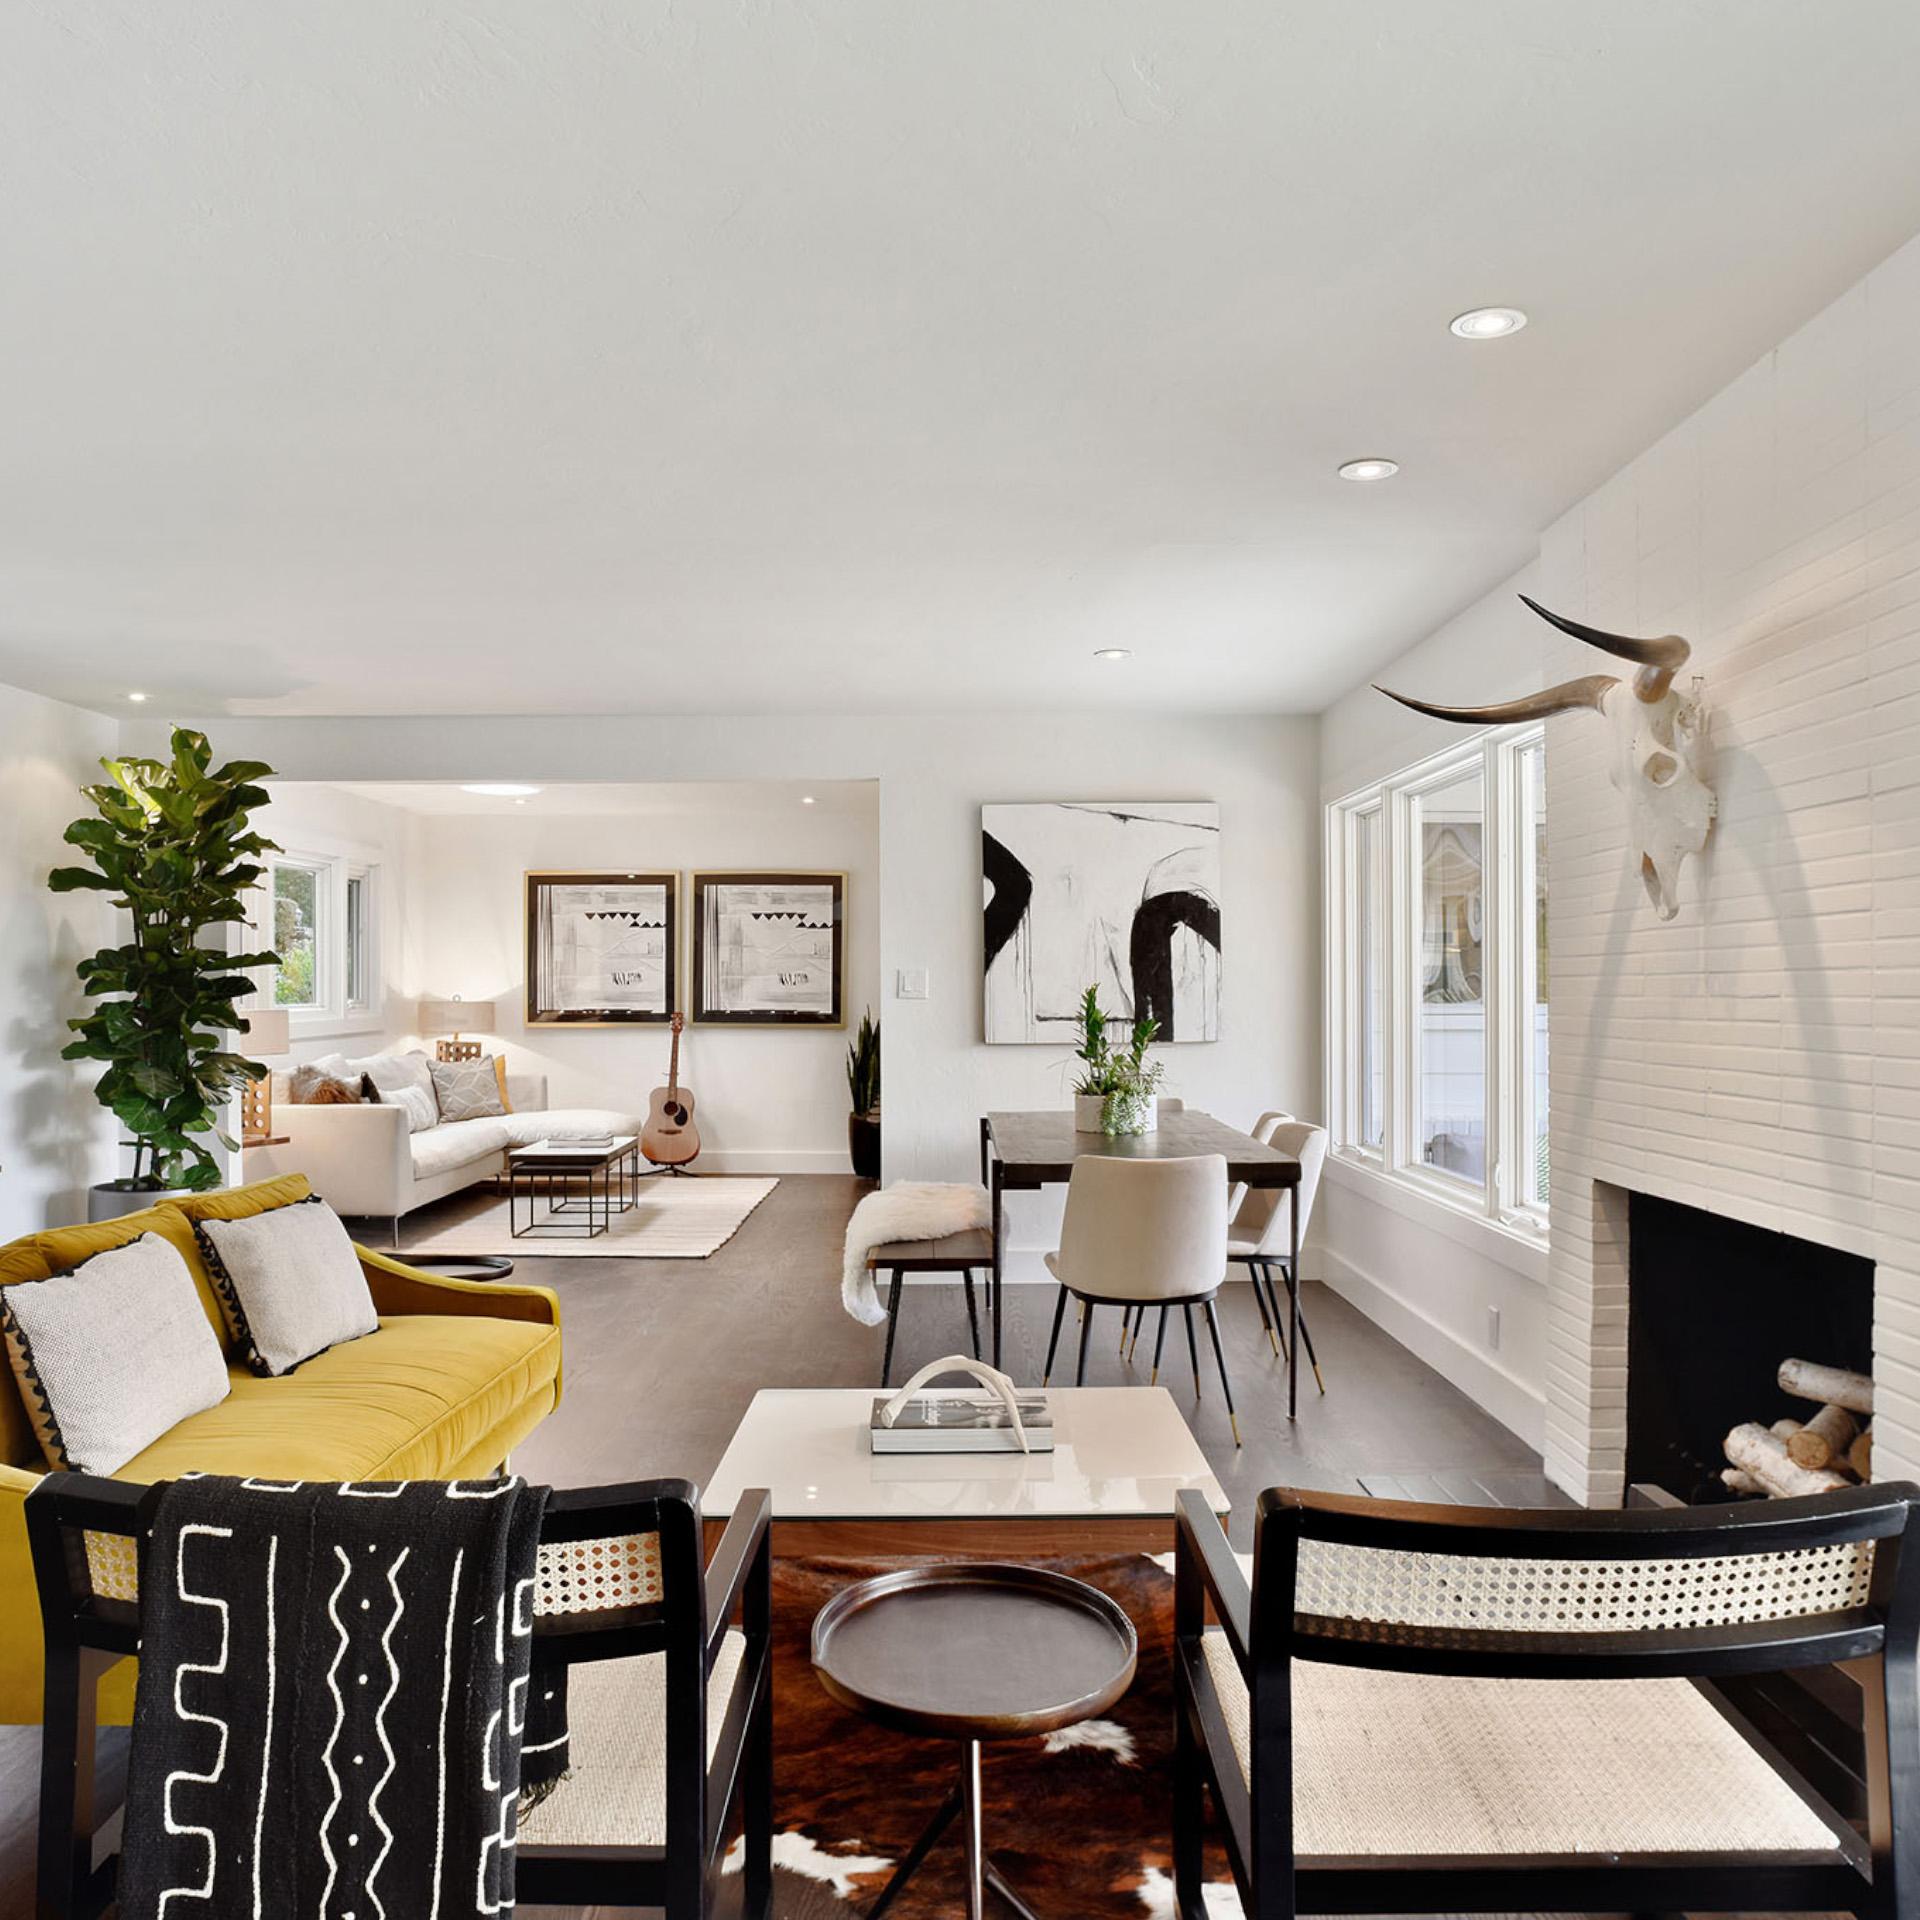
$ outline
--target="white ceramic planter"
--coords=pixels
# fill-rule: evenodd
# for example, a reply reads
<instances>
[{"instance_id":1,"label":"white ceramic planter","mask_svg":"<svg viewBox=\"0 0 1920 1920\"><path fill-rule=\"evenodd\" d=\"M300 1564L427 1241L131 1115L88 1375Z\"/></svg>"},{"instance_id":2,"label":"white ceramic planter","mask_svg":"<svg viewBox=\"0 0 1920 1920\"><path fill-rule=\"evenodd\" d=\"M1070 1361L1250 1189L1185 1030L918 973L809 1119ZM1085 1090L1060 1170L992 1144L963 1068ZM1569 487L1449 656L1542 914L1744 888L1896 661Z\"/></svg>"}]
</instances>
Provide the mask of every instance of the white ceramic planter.
<instances>
[{"instance_id":1,"label":"white ceramic planter","mask_svg":"<svg viewBox=\"0 0 1920 1920\"><path fill-rule=\"evenodd\" d=\"M1097 1133L1104 1132L1103 1113L1106 1096L1095 1094L1076 1094L1073 1098L1074 1123L1076 1132Z\"/></svg>"},{"instance_id":2,"label":"white ceramic planter","mask_svg":"<svg viewBox=\"0 0 1920 1920\"><path fill-rule=\"evenodd\" d=\"M1113 1137L1131 1137L1157 1131L1158 1105L1156 1096L1150 1093L1142 1096L1110 1095L1104 1100L1101 1130Z\"/></svg>"},{"instance_id":3,"label":"white ceramic planter","mask_svg":"<svg viewBox=\"0 0 1920 1920\"><path fill-rule=\"evenodd\" d=\"M145 1210L165 1199L186 1197L187 1190L136 1189L119 1187L110 1182L91 1186L88 1195L88 1218L90 1223L98 1223Z\"/></svg>"}]
</instances>

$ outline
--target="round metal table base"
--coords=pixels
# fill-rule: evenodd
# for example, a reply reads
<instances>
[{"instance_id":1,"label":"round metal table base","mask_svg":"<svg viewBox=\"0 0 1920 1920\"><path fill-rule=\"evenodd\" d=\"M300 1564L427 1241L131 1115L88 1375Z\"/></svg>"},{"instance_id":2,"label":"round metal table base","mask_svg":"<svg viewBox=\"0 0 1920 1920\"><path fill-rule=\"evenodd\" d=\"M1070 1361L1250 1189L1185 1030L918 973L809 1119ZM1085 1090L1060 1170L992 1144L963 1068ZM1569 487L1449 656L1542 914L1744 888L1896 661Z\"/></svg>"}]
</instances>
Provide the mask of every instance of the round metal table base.
<instances>
[{"instance_id":1,"label":"round metal table base","mask_svg":"<svg viewBox=\"0 0 1920 1920\"><path fill-rule=\"evenodd\" d=\"M985 1856L981 1804L981 1745L971 1740L963 1746L960 1782L948 1793L869 1911L866 1920L880 1920L922 1865L957 1816L965 1814L964 1842L968 1920L985 1920L985 1893L990 1891L1021 1920L1040 1919Z\"/></svg>"}]
</instances>

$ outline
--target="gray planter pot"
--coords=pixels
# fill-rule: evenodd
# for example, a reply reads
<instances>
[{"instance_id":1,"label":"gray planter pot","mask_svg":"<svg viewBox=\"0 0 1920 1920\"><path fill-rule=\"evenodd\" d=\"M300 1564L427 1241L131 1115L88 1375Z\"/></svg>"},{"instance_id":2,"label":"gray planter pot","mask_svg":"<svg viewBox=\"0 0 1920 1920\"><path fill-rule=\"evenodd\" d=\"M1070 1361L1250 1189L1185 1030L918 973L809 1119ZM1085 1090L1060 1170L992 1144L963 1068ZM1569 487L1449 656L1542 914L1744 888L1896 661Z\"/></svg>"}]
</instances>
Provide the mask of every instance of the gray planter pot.
<instances>
[{"instance_id":1,"label":"gray planter pot","mask_svg":"<svg viewBox=\"0 0 1920 1920\"><path fill-rule=\"evenodd\" d=\"M126 1187L112 1182L93 1185L88 1192L88 1223L98 1223L142 1211L166 1199L186 1197L187 1190L168 1190Z\"/></svg>"},{"instance_id":2,"label":"gray planter pot","mask_svg":"<svg viewBox=\"0 0 1920 1920\"><path fill-rule=\"evenodd\" d=\"M1076 1132L1099 1133L1103 1131L1103 1115L1105 1096L1097 1094L1076 1094L1073 1098L1074 1124Z\"/></svg>"}]
</instances>

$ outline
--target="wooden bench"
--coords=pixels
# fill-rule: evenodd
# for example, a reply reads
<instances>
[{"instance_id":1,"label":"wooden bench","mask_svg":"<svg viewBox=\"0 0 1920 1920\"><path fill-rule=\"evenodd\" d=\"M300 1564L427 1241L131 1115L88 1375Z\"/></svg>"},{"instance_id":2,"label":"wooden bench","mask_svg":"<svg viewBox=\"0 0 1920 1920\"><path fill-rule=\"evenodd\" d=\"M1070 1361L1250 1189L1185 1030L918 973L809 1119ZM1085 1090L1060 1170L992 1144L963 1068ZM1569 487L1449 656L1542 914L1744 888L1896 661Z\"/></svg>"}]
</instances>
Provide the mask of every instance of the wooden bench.
<instances>
[{"instance_id":1,"label":"wooden bench","mask_svg":"<svg viewBox=\"0 0 1920 1920\"><path fill-rule=\"evenodd\" d=\"M994 1259L992 1234L987 1228L972 1228L936 1239L887 1243L873 1248L867 1256L867 1268L877 1276L891 1274L887 1305L887 1332L881 1385L888 1387L904 1278L909 1274L958 1273L963 1277L975 1359L981 1358L980 1322L973 1277L976 1267L988 1270L990 1286Z\"/></svg>"}]
</instances>

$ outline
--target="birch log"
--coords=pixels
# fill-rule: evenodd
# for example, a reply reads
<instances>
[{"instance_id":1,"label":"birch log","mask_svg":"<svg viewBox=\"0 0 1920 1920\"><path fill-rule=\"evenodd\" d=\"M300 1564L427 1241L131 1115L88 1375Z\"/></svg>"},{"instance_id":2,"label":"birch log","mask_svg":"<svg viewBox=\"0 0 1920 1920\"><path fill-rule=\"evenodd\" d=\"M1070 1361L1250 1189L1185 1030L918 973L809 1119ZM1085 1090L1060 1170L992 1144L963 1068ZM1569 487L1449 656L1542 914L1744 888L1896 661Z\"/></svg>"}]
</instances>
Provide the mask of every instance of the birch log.
<instances>
[{"instance_id":1,"label":"birch log","mask_svg":"<svg viewBox=\"0 0 1920 1920\"><path fill-rule=\"evenodd\" d=\"M1870 1429L1861 1432L1852 1443L1848 1451L1847 1464L1863 1483L1871 1480L1872 1433Z\"/></svg>"},{"instance_id":2,"label":"birch log","mask_svg":"<svg viewBox=\"0 0 1920 1920\"><path fill-rule=\"evenodd\" d=\"M1784 1442L1789 1442L1801 1429L1802 1423L1794 1418L1784 1417L1771 1423L1770 1430L1775 1436Z\"/></svg>"},{"instance_id":3,"label":"birch log","mask_svg":"<svg viewBox=\"0 0 1920 1920\"><path fill-rule=\"evenodd\" d=\"M1846 1465L1847 1452L1859 1431L1858 1423L1848 1409L1829 1402L1786 1441L1788 1454L1797 1465L1811 1470Z\"/></svg>"},{"instance_id":4,"label":"birch log","mask_svg":"<svg viewBox=\"0 0 1920 1920\"><path fill-rule=\"evenodd\" d=\"M1727 1461L1751 1475L1771 1496L1792 1497L1832 1491L1849 1484L1844 1476L1830 1470L1809 1470L1796 1465L1788 1455L1786 1443L1757 1423L1748 1422L1733 1428L1726 1437L1724 1447Z\"/></svg>"},{"instance_id":5,"label":"birch log","mask_svg":"<svg viewBox=\"0 0 1920 1920\"><path fill-rule=\"evenodd\" d=\"M1873 1409L1873 1382L1869 1377L1850 1370L1796 1358L1781 1361L1777 1377L1781 1391L1825 1405L1831 1403L1860 1416L1870 1415Z\"/></svg>"},{"instance_id":6,"label":"birch log","mask_svg":"<svg viewBox=\"0 0 1920 1920\"><path fill-rule=\"evenodd\" d=\"M1742 1469L1729 1466L1721 1471L1720 1479L1729 1492L1739 1495L1759 1495L1765 1492L1763 1485L1751 1474Z\"/></svg>"}]
</instances>

